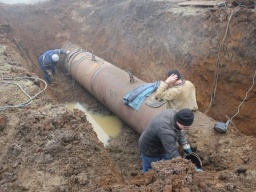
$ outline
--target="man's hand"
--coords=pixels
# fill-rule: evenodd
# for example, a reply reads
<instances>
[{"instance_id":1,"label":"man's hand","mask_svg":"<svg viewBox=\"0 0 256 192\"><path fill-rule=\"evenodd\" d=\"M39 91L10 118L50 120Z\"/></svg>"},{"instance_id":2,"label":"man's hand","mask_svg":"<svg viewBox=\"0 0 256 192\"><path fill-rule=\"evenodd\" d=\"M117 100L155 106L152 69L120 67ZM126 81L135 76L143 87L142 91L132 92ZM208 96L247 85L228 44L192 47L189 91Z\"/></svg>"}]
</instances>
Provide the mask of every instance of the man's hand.
<instances>
[{"instance_id":1,"label":"man's hand","mask_svg":"<svg viewBox=\"0 0 256 192\"><path fill-rule=\"evenodd\" d=\"M192 149L190 148L186 148L188 149L184 149L184 152L188 154L191 154L192 153Z\"/></svg>"},{"instance_id":2,"label":"man's hand","mask_svg":"<svg viewBox=\"0 0 256 192\"><path fill-rule=\"evenodd\" d=\"M185 153L190 154L192 153L192 150L189 144L186 144L182 146L183 149Z\"/></svg>"},{"instance_id":3,"label":"man's hand","mask_svg":"<svg viewBox=\"0 0 256 192\"><path fill-rule=\"evenodd\" d=\"M177 79L177 75L173 74L171 75L166 79L165 83L170 84L174 83Z\"/></svg>"}]
</instances>

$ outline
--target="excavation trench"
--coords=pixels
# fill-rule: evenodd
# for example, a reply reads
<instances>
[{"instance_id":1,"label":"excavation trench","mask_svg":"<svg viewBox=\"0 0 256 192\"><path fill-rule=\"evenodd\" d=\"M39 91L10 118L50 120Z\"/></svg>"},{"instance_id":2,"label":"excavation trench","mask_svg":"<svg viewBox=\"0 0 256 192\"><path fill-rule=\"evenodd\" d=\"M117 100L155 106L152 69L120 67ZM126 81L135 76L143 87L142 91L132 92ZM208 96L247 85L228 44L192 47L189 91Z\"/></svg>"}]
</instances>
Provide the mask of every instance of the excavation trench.
<instances>
[{"instance_id":1,"label":"excavation trench","mask_svg":"<svg viewBox=\"0 0 256 192\"><path fill-rule=\"evenodd\" d=\"M1 18L7 18L9 23L5 28L11 27L14 32L19 31L18 36L12 37L21 52L34 62L32 66L27 66L40 76L37 58L46 49L60 47L69 50L71 45L75 45L95 54L123 70L132 72L138 78L146 82L153 82L157 80L163 80L165 73L170 69L179 69L184 79L188 79L196 86L199 109L218 121L224 122L232 118L234 126L247 135L255 135L255 119L256 114L254 109L255 97L254 75L255 71L255 15L254 11L241 8L227 9L182 7L178 8L173 5L163 2L152 1L145 4L136 1L104 4L98 3L94 4L86 3L78 11L75 7L79 2L68 3L70 11L64 8L66 2L62 1L51 8L47 8L48 1L40 6L30 5L33 9L26 11L26 6L4 6ZM12 36L12 31L5 31L5 35ZM45 26L42 30L41 26Z\"/></svg>"},{"instance_id":2,"label":"excavation trench","mask_svg":"<svg viewBox=\"0 0 256 192\"><path fill-rule=\"evenodd\" d=\"M84 69L76 62L78 71L69 71L65 66L68 58L63 56L58 64L54 87L47 87L46 93L39 98L26 110L2 112L0 118L1 137L3 141L0 145L5 150L1 154L2 169L0 190L15 191L21 188L25 190L40 191L43 185L44 191L95 191L99 189L110 191L145 191L149 190L160 191L164 188L167 192L171 186L174 190L209 191L233 190L252 191L256 188L255 179L255 138L249 136L255 136L256 113L255 109L255 63L256 57L255 32L256 20L255 11L241 7L209 7L205 8L191 7L179 7L175 1L74 1L62 0L30 5L8 5L0 4L0 43L6 47L1 56L0 68L2 77L24 75L42 77L38 62L38 58L45 50L59 48L72 51L81 47L90 59ZM186 134L194 150L199 154L203 161L204 174L194 174L184 160L173 162L166 165L156 165L157 172L141 176L141 162L137 142L141 132L154 114L142 106L143 113L124 108L122 100L125 93L143 82L153 82L165 79L165 73L170 69L179 69L184 79L190 80L196 86L199 109L196 113L196 119L190 131ZM87 105L89 110L105 115L116 115L122 118L121 132L104 147L94 138L97 138L83 114L78 110L71 112L66 111L65 103L82 103ZM225 122L229 119L233 121L225 135L212 130L216 121ZM11 90L0 98L5 103L14 103L19 99L11 100ZM93 62L93 56L111 68L101 70L101 64ZM133 74L138 83L130 84L129 73ZM92 80L95 70L99 70L100 78ZM35 83L32 93L41 86ZM77 79L74 74L80 74Z\"/></svg>"}]
</instances>

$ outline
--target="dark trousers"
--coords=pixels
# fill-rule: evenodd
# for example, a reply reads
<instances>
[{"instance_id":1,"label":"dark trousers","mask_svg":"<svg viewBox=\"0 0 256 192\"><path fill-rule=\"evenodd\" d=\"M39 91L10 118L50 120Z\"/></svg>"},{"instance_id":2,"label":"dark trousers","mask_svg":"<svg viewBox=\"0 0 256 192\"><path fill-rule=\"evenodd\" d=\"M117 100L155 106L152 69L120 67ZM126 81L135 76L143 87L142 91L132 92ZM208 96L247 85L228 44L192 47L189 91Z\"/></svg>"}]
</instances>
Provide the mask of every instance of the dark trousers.
<instances>
[{"instance_id":1,"label":"dark trousers","mask_svg":"<svg viewBox=\"0 0 256 192\"><path fill-rule=\"evenodd\" d=\"M151 169L152 169L151 164L152 162L156 162L162 160L168 160L169 158L170 157L166 154L159 156L155 157L151 157L144 155L146 154L141 153L142 158L142 162L143 168L142 172L146 172Z\"/></svg>"},{"instance_id":2,"label":"dark trousers","mask_svg":"<svg viewBox=\"0 0 256 192\"><path fill-rule=\"evenodd\" d=\"M49 75L48 71L51 70L51 71L54 76L55 72L55 66L53 65L46 66L42 65L40 67L43 72L43 77L44 75L45 81L46 79L48 83L52 83L52 81Z\"/></svg>"}]
</instances>

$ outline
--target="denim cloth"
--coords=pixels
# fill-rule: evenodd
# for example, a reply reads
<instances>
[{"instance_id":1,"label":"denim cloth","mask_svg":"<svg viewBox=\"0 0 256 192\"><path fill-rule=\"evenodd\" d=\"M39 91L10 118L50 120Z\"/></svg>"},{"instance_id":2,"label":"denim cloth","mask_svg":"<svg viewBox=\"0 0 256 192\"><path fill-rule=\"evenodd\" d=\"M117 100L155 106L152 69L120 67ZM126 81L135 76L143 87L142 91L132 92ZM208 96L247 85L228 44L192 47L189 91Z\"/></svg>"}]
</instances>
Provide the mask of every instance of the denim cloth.
<instances>
[{"instance_id":1,"label":"denim cloth","mask_svg":"<svg viewBox=\"0 0 256 192\"><path fill-rule=\"evenodd\" d=\"M48 70L51 70L53 75L55 74L55 65L53 64L49 66L40 66L40 68L43 72L43 75L45 79L46 79L48 83L52 83L50 82L52 81L49 75Z\"/></svg>"},{"instance_id":2,"label":"denim cloth","mask_svg":"<svg viewBox=\"0 0 256 192\"><path fill-rule=\"evenodd\" d=\"M51 57L52 57L53 54L66 54L66 51L65 51L61 49L57 49L53 50L48 50L39 57L39 61L40 67L43 72L44 78L48 81L46 82L51 83L51 80L48 73L48 70L51 70L54 75L55 73L55 69L57 62L54 62Z\"/></svg>"},{"instance_id":3,"label":"denim cloth","mask_svg":"<svg viewBox=\"0 0 256 192\"><path fill-rule=\"evenodd\" d=\"M169 154L165 154L161 156L155 157L151 157L144 155L146 154L141 153L142 159L142 165L143 167L142 172L144 173L151 169L152 169L151 164L153 162L157 162L161 160L166 160L170 159L168 155Z\"/></svg>"},{"instance_id":4,"label":"denim cloth","mask_svg":"<svg viewBox=\"0 0 256 192\"><path fill-rule=\"evenodd\" d=\"M134 89L124 96L123 103L131 107L136 110L138 110L142 104L146 97L147 97L157 89L160 83L161 82L157 81L153 83L146 83L141 85Z\"/></svg>"}]
</instances>

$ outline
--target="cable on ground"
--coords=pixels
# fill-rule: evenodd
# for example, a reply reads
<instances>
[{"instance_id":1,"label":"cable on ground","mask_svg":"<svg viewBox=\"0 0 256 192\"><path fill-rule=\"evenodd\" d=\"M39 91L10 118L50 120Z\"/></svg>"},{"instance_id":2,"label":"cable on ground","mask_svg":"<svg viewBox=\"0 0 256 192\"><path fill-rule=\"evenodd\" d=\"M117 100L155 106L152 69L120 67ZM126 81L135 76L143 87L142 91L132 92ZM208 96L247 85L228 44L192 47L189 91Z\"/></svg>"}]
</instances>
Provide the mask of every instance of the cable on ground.
<instances>
[{"instance_id":1,"label":"cable on ground","mask_svg":"<svg viewBox=\"0 0 256 192\"><path fill-rule=\"evenodd\" d=\"M34 77L17 77L13 78L3 78L2 77L3 81L0 81L0 83L13 84L17 85L21 90L29 99L26 101L16 105L14 105L0 106L0 111L3 111L7 109L18 108L27 106L31 104L36 97L46 90L47 86L47 83L42 79ZM20 80L22 79L30 79L39 80L43 82L45 86L42 90L33 96L32 97L28 94L26 92L18 83L12 81Z\"/></svg>"}]
</instances>

